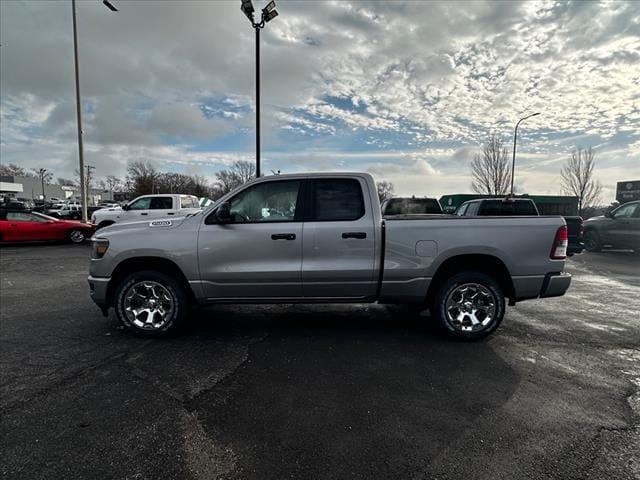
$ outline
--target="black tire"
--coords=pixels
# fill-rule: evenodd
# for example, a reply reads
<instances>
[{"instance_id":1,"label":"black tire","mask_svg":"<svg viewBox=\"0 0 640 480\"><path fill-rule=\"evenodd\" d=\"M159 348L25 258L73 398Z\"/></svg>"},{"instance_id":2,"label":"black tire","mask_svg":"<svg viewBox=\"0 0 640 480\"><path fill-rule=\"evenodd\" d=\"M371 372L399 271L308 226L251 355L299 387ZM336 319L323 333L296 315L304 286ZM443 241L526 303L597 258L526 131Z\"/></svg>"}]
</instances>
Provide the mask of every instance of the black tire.
<instances>
[{"instance_id":1,"label":"black tire","mask_svg":"<svg viewBox=\"0 0 640 480\"><path fill-rule=\"evenodd\" d=\"M449 335L458 338L470 340L475 340L485 337L495 331L502 321L505 311L505 294L499 283L491 276L481 272L469 271L455 274L445 280L437 290L433 298L431 312L441 328ZM459 289L464 290L466 284L482 286L483 298L494 303L494 312L487 324L482 325L489 315L485 316L477 329L467 330L474 327L467 324L467 320L471 323L471 317L464 316L464 323L457 324L449 318L446 311L447 301L450 296L458 295Z\"/></svg>"},{"instance_id":2,"label":"black tire","mask_svg":"<svg viewBox=\"0 0 640 480\"><path fill-rule=\"evenodd\" d=\"M588 230L584 235L584 245L586 250L590 252L601 252L602 246L598 233L594 230Z\"/></svg>"},{"instance_id":3,"label":"black tire","mask_svg":"<svg viewBox=\"0 0 640 480\"><path fill-rule=\"evenodd\" d=\"M117 286L115 292L114 309L118 320L130 331L142 336L153 337L169 336L179 330L186 322L190 309L189 298L182 283L162 272L147 270L133 273L124 278ZM125 312L126 295L133 286L142 284L146 280L162 286L166 291L172 302L171 312L161 326L141 326L131 319Z\"/></svg>"},{"instance_id":4,"label":"black tire","mask_svg":"<svg viewBox=\"0 0 640 480\"><path fill-rule=\"evenodd\" d=\"M68 232L68 239L70 243L77 244L81 244L85 242L87 238L86 233L84 230L80 229L74 229Z\"/></svg>"},{"instance_id":5,"label":"black tire","mask_svg":"<svg viewBox=\"0 0 640 480\"><path fill-rule=\"evenodd\" d=\"M116 222L110 221L104 221L97 225L96 230L96 231L98 230L114 224Z\"/></svg>"}]
</instances>

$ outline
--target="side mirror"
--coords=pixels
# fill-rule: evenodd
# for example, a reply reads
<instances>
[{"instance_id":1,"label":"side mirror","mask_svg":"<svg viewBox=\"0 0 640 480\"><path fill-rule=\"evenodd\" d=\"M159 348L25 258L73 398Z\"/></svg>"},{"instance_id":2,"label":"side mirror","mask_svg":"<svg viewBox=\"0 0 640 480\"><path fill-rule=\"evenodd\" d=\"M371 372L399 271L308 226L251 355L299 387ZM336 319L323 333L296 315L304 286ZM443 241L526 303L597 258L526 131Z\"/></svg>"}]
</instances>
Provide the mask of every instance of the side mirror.
<instances>
[{"instance_id":1,"label":"side mirror","mask_svg":"<svg viewBox=\"0 0 640 480\"><path fill-rule=\"evenodd\" d=\"M610 211L609 211L604 214L605 217L613 219L614 217L613 213Z\"/></svg>"},{"instance_id":2,"label":"side mirror","mask_svg":"<svg viewBox=\"0 0 640 480\"><path fill-rule=\"evenodd\" d=\"M232 223L233 219L230 210L230 202L223 202L216 210L216 218L219 223Z\"/></svg>"},{"instance_id":3,"label":"side mirror","mask_svg":"<svg viewBox=\"0 0 640 480\"><path fill-rule=\"evenodd\" d=\"M129 204L123 204L121 208L125 211L129 210L130 206Z\"/></svg>"}]
</instances>

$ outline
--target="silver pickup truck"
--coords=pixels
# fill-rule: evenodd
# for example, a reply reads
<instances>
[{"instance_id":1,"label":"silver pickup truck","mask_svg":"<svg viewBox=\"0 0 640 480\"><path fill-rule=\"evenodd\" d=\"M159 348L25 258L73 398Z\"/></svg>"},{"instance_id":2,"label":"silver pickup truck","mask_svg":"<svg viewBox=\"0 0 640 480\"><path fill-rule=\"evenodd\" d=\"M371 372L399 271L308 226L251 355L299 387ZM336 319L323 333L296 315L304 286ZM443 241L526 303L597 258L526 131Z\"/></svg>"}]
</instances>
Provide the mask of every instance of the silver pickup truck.
<instances>
[{"instance_id":1,"label":"silver pickup truck","mask_svg":"<svg viewBox=\"0 0 640 480\"><path fill-rule=\"evenodd\" d=\"M118 319L130 330L154 337L172 332L186 321L191 303L360 303L373 302L410 305L413 311L429 309L432 317L451 335L471 339L483 337L496 330L505 313L505 298L511 306L520 300L564 295L572 278L564 270L567 242L566 222L560 217L468 217L417 215L382 217L373 178L365 173L326 173L270 176L256 179L226 195L206 210L179 218L158 219L118 224L101 229L93 238L89 283L91 296L106 316L112 306Z\"/></svg>"}]
</instances>

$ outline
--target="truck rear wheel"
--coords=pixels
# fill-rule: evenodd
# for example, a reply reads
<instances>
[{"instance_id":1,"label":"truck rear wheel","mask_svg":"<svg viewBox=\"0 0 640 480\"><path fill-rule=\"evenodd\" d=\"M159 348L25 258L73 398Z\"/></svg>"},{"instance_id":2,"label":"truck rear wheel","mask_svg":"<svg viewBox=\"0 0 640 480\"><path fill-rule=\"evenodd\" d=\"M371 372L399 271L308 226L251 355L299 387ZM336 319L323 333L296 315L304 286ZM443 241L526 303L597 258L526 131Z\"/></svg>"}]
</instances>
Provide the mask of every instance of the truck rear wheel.
<instances>
[{"instance_id":1,"label":"truck rear wheel","mask_svg":"<svg viewBox=\"0 0 640 480\"><path fill-rule=\"evenodd\" d=\"M478 339L488 335L497 329L503 318L505 311L505 297L502 287L493 277L481 272L468 271L455 274L447 279L438 289L434 298L431 311L441 327L451 336L472 340Z\"/></svg>"},{"instance_id":2,"label":"truck rear wheel","mask_svg":"<svg viewBox=\"0 0 640 480\"><path fill-rule=\"evenodd\" d=\"M188 297L182 284L164 273L150 270L132 273L121 281L115 292L115 310L118 320L129 330L139 335L155 337L166 336L174 332L185 322L188 315L189 306Z\"/></svg>"},{"instance_id":3,"label":"truck rear wheel","mask_svg":"<svg viewBox=\"0 0 640 480\"><path fill-rule=\"evenodd\" d=\"M601 242L599 236L597 232L593 230L588 230L584 235L584 241L585 249L590 252L599 252L602 248Z\"/></svg>"}]
</instances>

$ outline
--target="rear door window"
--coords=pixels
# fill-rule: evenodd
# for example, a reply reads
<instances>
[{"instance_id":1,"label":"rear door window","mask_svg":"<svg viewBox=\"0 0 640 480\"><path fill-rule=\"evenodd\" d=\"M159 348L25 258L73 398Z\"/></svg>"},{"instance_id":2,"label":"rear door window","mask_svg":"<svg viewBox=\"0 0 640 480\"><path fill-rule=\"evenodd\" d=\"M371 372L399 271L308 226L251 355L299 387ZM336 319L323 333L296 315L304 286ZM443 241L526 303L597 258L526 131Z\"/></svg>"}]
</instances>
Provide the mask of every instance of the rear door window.
<instances>
[{"instance_id":1,"label":"rear door window","mask_svg":"<svg viewBox=\"0 0 640 480\"><path fill-rule=\"evenodd\" d=\"M325 180L313 180L311 183L311 209L310 220L315 221L353 221L359 219L364 215L365 211L363 195L360 183L355 179L327 179Z\"/></svg>"},{"instance_id":2,"label":"rear door window","mask_svg":"<svg viewBox=\"0 0 640 480\"><path fill-rule=\"evenodd\" d=\"M164 210L173 208L173 199L170 197L152 197L151 200L149 209L154 210Z\"/></svg>"},{"instance_id":3,"label":"rear door window","mask_svg":"<svg viewBox=\"0 0 640 480\"><path fill-rule=\"evenodd\" d=\"M537 216L538 214L534 201L515 201L515 215L524 215Z\"/></svg>"}]
</instances>

